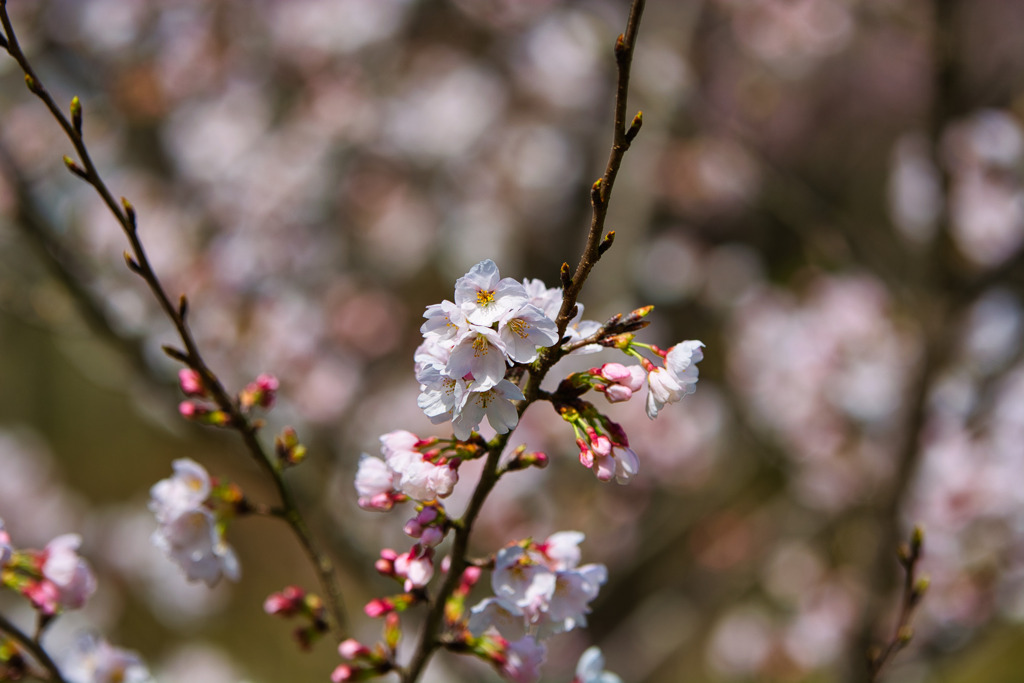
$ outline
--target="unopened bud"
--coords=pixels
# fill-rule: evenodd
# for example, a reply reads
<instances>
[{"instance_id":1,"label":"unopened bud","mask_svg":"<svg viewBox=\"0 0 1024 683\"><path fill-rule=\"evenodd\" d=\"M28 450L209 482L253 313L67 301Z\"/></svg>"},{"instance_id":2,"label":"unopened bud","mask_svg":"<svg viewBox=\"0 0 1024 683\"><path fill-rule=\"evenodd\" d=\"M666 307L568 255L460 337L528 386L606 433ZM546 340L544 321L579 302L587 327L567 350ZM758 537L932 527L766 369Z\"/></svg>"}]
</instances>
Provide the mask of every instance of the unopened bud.
<instances>
[{"instance_id":1,"label":"unopened bud","mask_svg":"<svg viewBox=\"0 0 1024 683\"><path fill-rule=\"evenodd\" d=\"M72 173L80 178L84 179L88 178L86 172L69 156L65 155L62 158L67 169Z\"/></svg>"},{"instance_id":2,"label":"unopened bud","mask_svg":"<svg viewBox=\"0 0 1024 683\"><path fill-rule=\"evenodd\" d=\"M915 525L911 535L910 548L911 555L915 557L919 555L924 541L924 529L919 525Z\"/></svg>"},{"instance_id":3,"label":"unopened bud","mask_svg":"<svg viewBox=\"0 0 1024 683\"><path fill-rule=\"evenodd\" d=\"M634 117L629 128L624 135L627 143L631 142L635 138L643 124L643 112L639 111Z\"/></svg>"},{"instance_id":4,"label":"unopened bud","mask_svg":"<svg viewBox=\"0 0 1024 683\"><path fill-rule=\"evenodd\" d=\"M83 123L81 102L78 96L74 96L71 101L70 106L70 110L72 118L72 122L75 132L81 136L82 132L82 123Z\"/></svg>"}]
</instances>

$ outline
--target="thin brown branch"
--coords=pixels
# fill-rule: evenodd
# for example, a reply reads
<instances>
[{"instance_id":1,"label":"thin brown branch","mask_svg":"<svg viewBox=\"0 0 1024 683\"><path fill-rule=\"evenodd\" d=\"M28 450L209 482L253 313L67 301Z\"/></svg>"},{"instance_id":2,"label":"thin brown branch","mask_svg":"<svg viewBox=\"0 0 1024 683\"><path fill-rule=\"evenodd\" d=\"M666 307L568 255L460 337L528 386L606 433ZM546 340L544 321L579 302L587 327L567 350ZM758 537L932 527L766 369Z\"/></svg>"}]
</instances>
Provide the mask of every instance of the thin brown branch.
<instances>
[{"instance_id":1,"label":"thin brown branch","mask_svg":"<svg viewBox=\"0 0 1024 683\"><path fill-rule=\"evenodd\" d=\"M77 98L71 104L72 121L68 118L44 86L21 48L7 10L7 0L0 0L0 19L6 38L6 49L25 74L26 85L45 105L73 145L78 156L78 163L66 158L65 162L71 171L92 186L120 225L132 249L126 257L129 268L143 279L167 317L173 324L185 349L183 361L200 375L218 408L230 416L229 426L239 433L248 452L273 481L284 510L283 518L289 524L315 569L324 592L334 636L340 641L344 636L346 619L332 560L317 546L299 510L274 461L257 437L258 428L242 411L202 356L186 318L186 301L183 296L177 304L171 300L151 265L139 234L135 209L126 199L116 201L101 176L90 155L82 134L81 105Z\"/></svg>"},{"instance_id":2,"label":"thin brown branch","mask_svg":"<svg viewBox=\"0 0 1024 683\"><path fill-rule=\"evenodd\" d=\"M642 112L631 118L627 128L627 107L630 73L637 35L646 0L633 0L627 22L626 31L618 37L614 48L618 74L615 100L613 140L605 172L594 184L591 191L592 218L583 252L574 272L570 277L568 264L563 264L561 275L563 290L562 304L556 322L559 338L563 338L566 330L576 311L578 297L587 278L603 252L611 243L613 235L603 235L611 193L625 154L642 125ZM532 402L540 388L540 382L547 372L566 352L559 344L544 350L535 365L524 392L527 403Z\"/></svg>"},{"instance_id":3,"label":"thin brown branch","mask_svg":"<svg viewBox=\"0 0 1024 683\"><path fill-rule=\"evenodd\" d=\"M868 668L871 682L877 681L884 667L894 658L896 654L908 645L914 634L911 623L914 612L920 603L928 587L928 579L917 577L917 565L921 557L923 545L923 532L919 526L914 528L910 541L900 547L899 556L900 563L904 571L904 579L899 614L891 637L885 646L868 652Z\"/></svg>"},{"instance_id":4,"label":"thin brown branch","mask_svg":"<svg viewBox=\"0 0 1024 683\"><path fill-rule=\"evenodd\" d=\"M28 635L0 613L0 631L5 633L32 656L49 674L49 680L58 683L68 683L56 664L39 642Z\"/></svg>"}]
</instances>

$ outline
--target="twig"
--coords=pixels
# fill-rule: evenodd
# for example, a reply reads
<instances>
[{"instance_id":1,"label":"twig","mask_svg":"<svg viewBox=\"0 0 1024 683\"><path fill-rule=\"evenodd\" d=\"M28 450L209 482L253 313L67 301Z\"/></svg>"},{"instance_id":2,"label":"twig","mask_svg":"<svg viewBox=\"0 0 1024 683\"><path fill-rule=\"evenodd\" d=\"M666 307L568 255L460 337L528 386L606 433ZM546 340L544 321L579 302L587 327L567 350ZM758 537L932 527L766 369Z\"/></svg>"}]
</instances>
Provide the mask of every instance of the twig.
<instances>
[{"instance_id":1,"label":"twig","mask_svg":"<svg viewBox=\"0 0 1024 683\"><path fill-rule=\"evenodd\" d=\"M56 664L39 642L28 635L0 613L0 631L5 633L33 656L36 661L48 672L51 681L58 683L68 683Z\"/></svg>"},{"instance_id":2,"label":"twig","mask_svg":"<svg viewBox=\"0 0 1024 683\"><path fill-rule=\"evenodd\" d=\"M76 96L71 103L71 120L66 116L43 85L21 48L7 10L7 0L0 0L0 22L6 35L3 46L24 72L26 85L45 105L76 149L79 163L65 156L65 164L71 172L92 186L120 225L132 249L124 256L128 267L144 280L163 311L174 326L185 350L172 354L198 373L217 406L230 417L229 426L238 432L251 456L273 481L283 508L282 518L289 524L315 569L324 592L334 636L340 641L344 636L346 623L340 589L337 583L332 560L317 546L274 461L258 439L256 424L249 420L202 357L187 321L188 301L183 295L176 305L166 293L161 282L152 267L138 233L136 210L125 198L117 202L103 180L90 155L82 134L83 121L81 104Z\"/></svg>"},{"instance_id":3,"label":"twig","mask_svg":"<svg viewBox=\"0 0 1024 683\"><path fill-rule=\"evenodd\" d=\"M917 578L916 574L917 564L921 556L923 544L923 532L921 527L914 527L909 543L901 545L899 552L899 560L904 572L904 578L900 610L892 636L884 648L872 648L868 653L868 669L871 682L877 681L882 669L911 641L913 634L911 620L914 612L927 590L929 583L927 577Z\"/></svg>"},{"instance_id":4,"label":"twig","mask_svg":"<svg viewBox=\"0 0 1024 683\"><path fill-rule=\"evenodd\" d=\"M615 46L615 54L618 73L614 113L613 140L605 172L591 187L592 220L583 251L574 273L570 276L568 263L563 263L561 270L563 293L562 304L556 321L559 337L563 338L569 323L575 314L578 296L591 270L613 241L614 231L602 239L611 193L625 154L642 125L642 112L638 112L627 127L627 104L631 65L640 24L646 0L633 0L625 32L618 37ZM530 378L524 391L527 403L532 402L540 388L541 380L555 363L567 353L559 344L543 351L533 367Z\"/></svg>"}]
</instances>

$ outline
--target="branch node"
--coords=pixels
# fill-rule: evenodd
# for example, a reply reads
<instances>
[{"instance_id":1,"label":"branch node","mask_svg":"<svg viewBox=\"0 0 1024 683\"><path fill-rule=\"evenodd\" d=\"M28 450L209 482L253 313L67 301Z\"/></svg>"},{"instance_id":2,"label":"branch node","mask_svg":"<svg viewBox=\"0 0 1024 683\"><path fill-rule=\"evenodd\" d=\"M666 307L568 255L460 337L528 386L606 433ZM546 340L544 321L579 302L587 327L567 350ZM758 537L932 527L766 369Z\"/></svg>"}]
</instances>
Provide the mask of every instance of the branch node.
<instances>
[{"instance_id":1,"label":"branch node","mask_svg":"<svg viewBox=\"0 0 1024 683\"><path fill-rule=\"evenodd\" d=\"M178 315L181 321L184 322L186 318L188 311L188 301L186 295L182 294L179 299L178 311Z\"/></svg>"}]
</instances>

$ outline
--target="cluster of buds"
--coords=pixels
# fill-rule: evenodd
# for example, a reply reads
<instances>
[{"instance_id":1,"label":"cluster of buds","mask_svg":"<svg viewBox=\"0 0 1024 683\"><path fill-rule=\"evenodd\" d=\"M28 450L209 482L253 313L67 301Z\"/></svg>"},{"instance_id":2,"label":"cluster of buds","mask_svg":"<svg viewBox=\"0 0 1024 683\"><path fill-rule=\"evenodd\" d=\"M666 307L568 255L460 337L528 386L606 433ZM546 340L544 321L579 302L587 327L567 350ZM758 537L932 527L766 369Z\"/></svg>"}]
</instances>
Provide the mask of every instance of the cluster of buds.
<instances>
[{"instance_id":1,"label":"cluster of buds","mask_svg":"<svg viewBox=\"0 0 1024 683\"><path fill-rule=\"evenodd\" d=\"M394 655L401 636L399 614L392 612L386 616L384 623L384 641L375 645L372 649L354 639L349 638L339 643L338 652L347 662L336 667L331 676L332 683L364 680L385 674L394 669Z\"/></svg>"},{"instance_id":2,"label":"cluster of buds","mask_svg":"<svg viewBox=\"0 0 1024 683\"><path fill-rule=\"evenodd\" d=\"M447 518L444 508L438 501L418 506L416 515L407 521L403 529L404 533L412 538L418 539L421 544L428 547L436 546L445 536L447 529Z\"/></svg>"},{"instance_id":3,"label":"cluster of buds","mask_svg":"<svg viewBox=\"0 0 1024 683\"><path fill-rule=\"evenodd\" d=\"M403 583L403 590L407 593L411 593L426 586L434 575L434 561L435 549L418 542L408 552L400 554L390 549L383 549L379 560L375 563L375 567L381 575L395 579Z\"/></svg>"},{"instance_id":4,"label":"cluster of buds","mask_svg":"<svg viewBox=\"0 0 1024 683\"><path fill-rule=\"evenodd\" d=\"M612 362L603 364L600 368L591 368L587 374L592 387L597 391L601 392L610 403L626 402L644 386L647 375L643 368L637 365L628 366Z\"/></svg>"},{"instance_id":5,"label":"cluster of buds","mask_svg":"<svg viewBox=\"0 0 1024 683\"><path fill-rule=\"evenodd\" d=\"M282 431L275 439L275 453L279 468L290 467L300 464L305 458L307 454L307 449L299 440L296 430L291 427L286 427Z\"/></svg>"},{"instance_id":6,"label":"cluster of buds","mask_svg":"<svg viewBox=\"0 0 1024 683\"><path fill-rule=\"evenodd\" d=\"M179 386L187 398L179 404L179 413L188 420L207 425L225 427L232 422L229 414L211 402L211 395L199 372L191 368L184 368L179 371ZM238 405L243 413L248 413L257 408L270 409L275 402L279 383L276 377L266 374L261 374L238 394Z\"/></svg>"},{"instance_id":7,"label":"cluster of buds","mask_svg":"<svg viewBox=\"0 0 1024 683\"><path fill-rule=\"evenodd\" d=\"M224 537L227 524L233 515L245 505L240 489L231 485L215 486L205 468L191 459L184 458L173 461L174 475L151 486L149 509L154 512L159 526L152 536L153 543L166 552L171 559L181 567L190 581L203 581L209 586L216 584L222 576L234 580L239 579L240 569L234 552Z\"/></svg>"},{"instance_id":8,"label":"cluster of buds","mask_svg":"<svg viewBox=\"0 0 1024 683\"><path fill-rule=\"evenodd\" d=\"M28 549L20 550L13 547L2 520L0 520L0 584L21 594L29 600L42 617L49 619L64 610L81 608L96 589L96 579L91 569L78 552L82 538L76 534L64 534L53 539L41 550Z\"/></svg>"},{"instance_id":9,"label":"cluster of buds","mask_svg":"<svg viewBox=\"0 0 1024 683\"><path fill-rule=\"evenodd\" d=\"M268 374L260 374L254 381L249 383L239 394L239 404L243 411L248 412L255 408L270 409L274 404L279 386L278 378Z\"/></svg>"},{"instance_id":10,"label":"cluster of buds","mask_svg":"<svg viewBox=\"0 0 1024 683\"><path fill-rule=\"evenodd\" d=\"M328 627L324 602L319 596L313 593L308 593L298 586L291 585L286 587L278 593L273 593L266 598L263 607L267 614L280 616L285 618L302 617L305 623L297 627L293 633L296 640L303 650L308 650L316 640L328 632Z\"/></svg>"},{"instance_id":11,"label":"cluster of buds","mask_svg":"<svg viewBox=\"0 0 1024 683\"><path fill-rule=\"evenodd\" d=\"M179 404L179 413L187 420L206 425L224 427L230 424L231 419L229 414L210 404L209 399L210 395L199 372L190 368L182 368L178 374L180 388L187 398Z\"/></svg>"},{"instance_id":12,"label":"cluster of buds","mask_svg":"<svg viewBox=\"0 0 1024 683\"><path fill-rule=\"evenodd\" d=\"M635 476L639 469L639 457L629 446L628 437L619 424L614 422L596 410L592 404L581 400L575 400L570 403L558 404L558 410L563 419L573 427L579 452L580 463L585 467L593 470L600 481L610 481L614 479L621 484L626 484Z\"/></svg>"}]
</instances>

